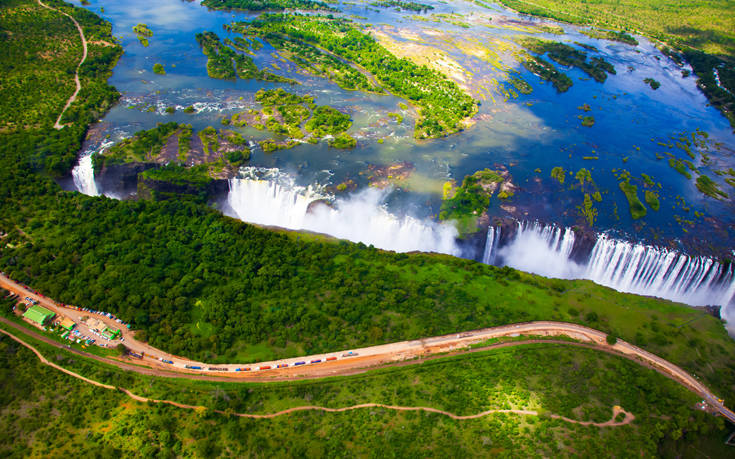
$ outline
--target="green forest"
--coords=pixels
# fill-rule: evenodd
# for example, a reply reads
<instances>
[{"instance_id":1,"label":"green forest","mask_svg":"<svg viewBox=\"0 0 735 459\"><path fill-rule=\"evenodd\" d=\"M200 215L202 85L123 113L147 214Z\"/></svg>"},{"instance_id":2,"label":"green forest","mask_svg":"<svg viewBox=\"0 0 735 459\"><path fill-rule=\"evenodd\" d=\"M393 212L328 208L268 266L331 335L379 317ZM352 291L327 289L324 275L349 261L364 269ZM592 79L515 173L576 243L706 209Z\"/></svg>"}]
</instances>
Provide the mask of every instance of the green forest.
<instances>
[{"instance_id":1,"label":"green forest","mask_svg":"<svg viewBox=\"0 0 735 459\"><path fill-rule=\"evenodd\" d=\"M52 179L57 170L44 164L65 164L64 173L70 169L87 124L57 131L50 127L3 134L0 191L3 196L0 228L3 232L0 267L13 278L63 302L109 311L140 329L151 344L171 352L211 361L238 360L243 362L415 338L533 319L569 320L617 334L704 376L715 389L729 393L735 372L729 365L732 344L720 322L696 310L664 301L618 293L586 281L551 280L452 257L428 254L395 254L347 242L266 230L222 216L217 210L194 202L119 201L63 192ZM696 342L709 363L686 351Z\"/></svg>"},{"instance_id":2,"label":"green forest","mask_svg":"<svg viewBox=\"0 0 735 459\"><path fill-rule=\"evenodd\" d=\"M202 204L190 201L119 201L62 191L54 180L70 171L88 128L120 96L106 81L122 49L118 46L93 46L81 70L82 90L62 121L69 125L57 130L52 126L73 88L73 69L79 56L79 36L74 26L30 0L14 0L1 5L0 26L20 39L4 40L0 61L3 88L32 95L3 102L0 162L0 270L61 302L110 311L142 331L138 336L168 351L215 361L232 360L249 361L414 338L533 319L563 320L589 325L635 343L693 372L726 400L734 398L733 344L719 321L704 312L665 301L618 293L585 281L551 280L448 256L386 253L367 246L310 235L271 231L231 219ZM677 454L694 445L715 455L722 452L722 426L690 408L694 397L659 375L627 361L581 349L560 349L547 345L474 355L347 378L286 385L229 385L137 377L34 342L54 362L91 377L149 395L206 405L208 409L193 411L135 402L118 392L97 388L40 364L33 354L4 335L0 337L0 453L4 457L71 455L95 457L200 455L270 456L343 455L451 456L488 454L558 455L562 445L587 456ZM500 415L459 422L434 414L368 409L337 414L304 412L263 421L215 413L213 409L265 412L305 404L343 405L367 401L408 405L414 403L465 413L489 407L526 406L542 411L541 417ZM601 430L552 419L543 413L564 414L577 419L605 420L613 404L620 404L638 417L631 426ZM85 10L49 0L75 17L92 38L114 44L110 25ZM368 69L385 57L378 47L361 62ZM472 101L456 111L442 112L448 121L472 112ZM406 65L399 70L433 81L435 74ZM441 102L430 93L412 100L428 109ZM368 46L377 46L350 28L344 35ZM32 62L34 55L56 52L60 59ZM147 139L155 146L165 133ZM3 314L8 314L10 303L2 300ZM362 54L344 51L358 60Z\"/></svg>"},{"instance_id":3,"label":"green forest","mask_svg":"<svg viewBox=\"0 0 735 459\"><path fill-rule=\"evenodd\" d=\"M159 378L132 374L58 350L20 334L21 338L63 367L100 382L126 388L138 395L204 407L195 411L165 405L134 402L121 392L97 388L41 364L29 350L0 334L0 410L8 415L1 416L0 454L8 458L70 451L95 457L138 454L148 457L236 455L300 456L311 455L349 456L386 453L410 456L455 457L458 452L476 457L492 453L517 457L558 456L572 450L587 457L678 455L695 451L721 457L729 452L723 441L728 432L721 421L689 408L697 398L668 379L633 362L594 350L550 343L513 347L427 361L418 365L381 369L354 376L282 383L228 383ZM371 408L335 413L304 411L268 419L238 418L235 413L265 414L305 405L339 408L364 403L377 403L401 406L428 406L461 415L475 414L488 409L525 409L537 411L540 415L493 414L474 420L453 420L439 414ZM615 404L637 416L631 425L603 428L582 426L551 418L551 414L598 422L608 421Z\"/></svg>"}]
</instances>

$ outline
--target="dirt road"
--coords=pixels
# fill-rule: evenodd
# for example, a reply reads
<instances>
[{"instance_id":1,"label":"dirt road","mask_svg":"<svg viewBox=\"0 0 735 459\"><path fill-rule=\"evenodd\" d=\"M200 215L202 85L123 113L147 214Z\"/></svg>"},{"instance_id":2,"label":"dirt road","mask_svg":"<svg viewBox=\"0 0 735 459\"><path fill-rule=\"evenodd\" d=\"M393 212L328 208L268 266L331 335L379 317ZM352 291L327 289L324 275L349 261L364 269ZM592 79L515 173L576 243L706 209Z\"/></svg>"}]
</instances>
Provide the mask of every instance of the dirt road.
<instances>
[{"instance_id":1,"label":"dirt road","mask_svg":"<svg viewBox=\"0 0 735 459\"><path fill-rule=\"evenodd\" d=\"M331 408L311 405L295 407L269 414L230 413L235 416L258 419L269 419L300 411L342 412L367 408L382 408L397 411L421 411L439 414L458 420L465 420L476 419L498 413L504 413L539 416L536 410L526 410L504 409L488 410L472 415L460 415L430 407L416 406L401 406L372 403L366 403L339 408ZM192 410L205 409L205 407L179 403L175 401L152 399L137 395L127 389L106 384L95 381L59 366L49 361L35 348L21 339L4 330L0 329L0 333L4 334L32 351L42 363L71 376L98 387L110 390L118 390L136 401L147 403L168 404L179 408ZM561 415L550 414L550 417L572 423L584 425L592 425L600 427L609 427L625 425L631 423L636 417L620 407L614 406L611 420L602 423L574 420ZM625 413L623 421L615 421L618 413ZM221 410L214 410L220 414L229 414Z\"/></svg>"},{"instance_id":2,"label":"dirt road","mask_svg":"<svg viewBox=\"0 0 735 459\"><path fill-rule=\"evenodd\" d=\"M183 377L216 376L217 380L242 381L268 381L315 378L352 374L372 368L448 352L463 350L495 338L525 336L540 336L547 337L562 336L569 337L600 350L623 356L658 371L702 397L707 403L731 421L735 423L735 413L725 407L707 387L685 371L672 363L622 340L610 346L606 341L607 335L603 332L576 324L547 321L538 321L489 328L415 340L392 343L350 350L292 358L254 364L208 364L170 355L135 339L133 333L124 328L125 345L137 352L146 352L146 359L134 361L137 365L129 365L117 360L93 356L98 360L142 373L140 364L148 366L153 371L145 374L157 374L165 377L178 373ZM15 293L37 299L41 304L59 313L71 316L79 311L63 306L34 292L0 274L0 286ZM44 337L49 344L61 346L52 340ZM163 363L160 359L167 359L171 364ZM186 366L199 368L194 370Z\"/></svg>"},{"instance_id":3,"label":"dirt road","mask_svg":"<svg viewBox=\"0 0 735 459\"><path fill-rule=\"evenodd\" d=\"M59 115L54 125L54 129L62 129L65 125L61 124L61 120L65 112L76 99L78 94L81 89L81 85L79 77L79 69L84 63L88 55L87 42L82 29L78 22L70 15L64 12L48 6L40 0L37 0L40 6L68 17L75 25L81 37L83 52L82 58L77 66L74 78L76 87L75 91L69 99Z\"/></svg>"}]
</instances>

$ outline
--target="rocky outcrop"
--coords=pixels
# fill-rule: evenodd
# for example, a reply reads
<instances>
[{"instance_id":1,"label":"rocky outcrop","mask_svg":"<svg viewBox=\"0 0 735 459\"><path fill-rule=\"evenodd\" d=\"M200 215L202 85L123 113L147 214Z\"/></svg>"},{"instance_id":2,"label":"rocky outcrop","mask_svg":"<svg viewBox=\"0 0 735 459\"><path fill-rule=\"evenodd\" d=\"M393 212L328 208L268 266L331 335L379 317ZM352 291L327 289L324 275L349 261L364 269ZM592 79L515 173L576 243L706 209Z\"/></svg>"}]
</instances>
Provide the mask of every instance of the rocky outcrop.
<instances>
[{"instance_id":1,"label":"rocky outcrop","mask_svg":"<svg viewBox=\"0 0 735 459\"><path fill-rule=\"evenodd\" d=\"M153 163L142 163L134 162L117 164L106 162L99 171L95 173L95 179L103 193L111 194L123 197L129 196L136 192L138 187L138 175L147 170L160 166Z\"/></svg>"},{"instance_id":2,"label":"rocky outcrop","mask_svg":"<svg viewBox=\"0 0 735 459\"><path fill-rule=\"evenodd\" d=\"M173 197L180 197L185 196L200 197L208 202L217 200L229 192L229 185L227 180L211 180L202 184L187 182L175 183L159 180L145 178L141 176L137 182L137 193L139 199L167 199Z\"/></svg>"},{"instance_id":3,"label":"rocky outcrop","mask_svg":"<svg viewBox=\"0 0 735 459\"><path fill-rule=\"evenodd\" d=\"M708 306L698 306L694 308L705 312L710 315L711 315L719 320L722 320L721 314L721 310L722 306L710 305L706 305Z\"/></svg>"}]
</instances>

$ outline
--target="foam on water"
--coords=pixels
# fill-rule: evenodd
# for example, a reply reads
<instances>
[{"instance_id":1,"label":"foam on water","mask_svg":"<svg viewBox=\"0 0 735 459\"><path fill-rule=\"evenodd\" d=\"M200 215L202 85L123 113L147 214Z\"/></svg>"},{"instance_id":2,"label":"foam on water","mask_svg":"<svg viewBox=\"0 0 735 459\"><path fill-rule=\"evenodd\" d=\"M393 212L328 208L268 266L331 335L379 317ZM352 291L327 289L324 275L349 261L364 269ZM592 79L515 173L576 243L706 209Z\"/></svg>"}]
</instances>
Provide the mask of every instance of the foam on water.
<instances>
[{"instance_id":1,"label":"foam on water","mask_svg":"<svg viewBox=\"0 0 735 459\"><path fill-rule=\"evenodd\" d=\"M619 291L659 297L695 306L714 305L722 306L723 319L735 318L735 273L732 265L723 263L709 257L691 256L673 250L616 239L601 233L585 262L577 263L570 258L575 240L572 229L535 223L520 223L515 237L502 247L497 247L501 228L489 227L483 262L491 264L507 265L518 269L546 276L571 279L584 278Z\"/></svg>"},{"instance_id":2,"label":"foam on water","mask_svg":"<svg viewBox=\"0 0 735 459\"><path fill-rule=\"evenodd\" d=\"M384 249L402 252L413 251L439 252L456 255L460 252L455 242L456 230L453 226L407 216L398 216L388 211L385 204L389 191L369 188L342 198L335 199L324 192L322 187L312 185L305 187L295 185L292 178L275 169L246 168L243 172L244 178L230 179L230 191L227 199L232 215L244 221L293 229L300 229L323 233L355 242L360 242ZM328 204L313 204L321 200Z\"/></svg>"}]
</instances>

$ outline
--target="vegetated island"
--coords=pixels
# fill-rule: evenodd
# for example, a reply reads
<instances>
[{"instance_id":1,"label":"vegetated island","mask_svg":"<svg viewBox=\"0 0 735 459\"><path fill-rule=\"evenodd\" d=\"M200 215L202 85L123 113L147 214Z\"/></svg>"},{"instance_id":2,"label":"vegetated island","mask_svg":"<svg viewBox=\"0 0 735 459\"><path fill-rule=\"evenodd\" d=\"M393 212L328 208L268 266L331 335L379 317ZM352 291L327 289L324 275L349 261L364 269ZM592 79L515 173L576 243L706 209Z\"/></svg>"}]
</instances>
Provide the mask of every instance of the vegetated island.
<instances>
[{"instance_id":1,"label":"vegetated island","mask_svg":"<svg viewBox=\"0 0 735 459\"><path fill-rule=\"evenodd\" d=\"M606 79L608 74L616 74L614 66L601 57L593 57L588 62L586 53L564 43L545 40L529 37L518 39L519 44L526 49L538 55L543 55L548 53L549 58L561 65L569 67L576 67L583 71L598 82L603 83ZM554 78L551 78L553 83L557 86ZM559 83L562 87L566 84ZM567 81L562 78L561 81ZM562 92L559 87L556 88Z\"/></svg>"},{"instance_id":2,"label":"vegetated island","mask_svg":"<svg viewBox=\"0 0 735 459\"><path fill-rule=\"evenodd\" d=\"M514 195L515 187L512 183L509 172L504 169L496 170L484 169L467 176L463 180L460 187L451 182L444 183L443 198L439 215L439 219L443 221L454 221L461 237L478 231L478 221L482 216L486 218L491 197L498 191L497 197L502 200L506 200Z\"/></svg>"},{"instance_id":3,"label":"vegetated island","mask_svg":"<svg viewBox=\"0 0 735 459\"><path fill-rule=\"evenodd\" d=\"M256 65L251 57L237 52L230 47L223 44L215 33L211 32L205 32L196 34L196 39L208 59L207 64L207 72L210 77L220 79L253 79L272 82L283 83L288 83L294 85L299 84L295 80L274 74L268 71L258 69Z\"/></svg>"},{"instance_id":4,"label":"vegetated island","mask_svg":"<svg viewBox=\"0 0 735 459\"><path fill-rule=\"evenodd\" d=\"M356 146L357 140L345 133L353 125L350 116L337 110L332 107L316 105L312 95L299 96L279 88L272 90L259 90L256 94L255 100L263 106L263 110L252 109L246 112L237 113L228 118L222 120L223 124L241 127L250 126L261 130L266 129L287 139L280 141L270 139L262 141L260 145L267 154L277 150L291 148L304 142L316 143L323 138L327 139L329 146L336 148L352 148Z\"/></svg>"},{"instance_id":5,"label":"vegetated island","mask_svg":"<svg viewBox=\"0 0 735 459\"><path fill-rule=\"evenodd\" d=\"M630 183L631 177L627 171L625 171L618 176L620 180L619 185L620 190L623 192L628 202L631 217L635 220L645 217L647 213L647 209L643 204L640 199L637 192L638 188L636 185Z\"/></svg>"},{"instance_id":6,"label":"vegetated island","mask_svg":"<svg viewBox=\"0 0 735 459\"><path fill-rule=\"evenodd\" d=\"M143 23L140 23L133 27L133 31L140 42L144 47L149 47L149 40L147 40L153 36L153 30L149 29L147 25Z\"/></svg>"},{"instance_id":7,"label":"vegetated island","mask_svg":"<svg viewBox=\"0 0 735 459\"><path fill-rule=\"evenodd\" d=\"M405 11L420 12L426 12L434 9L434 7L427 4L410 1L392 0L381 0L369 3L372 6L388 8L394 8L400 11L405 10Z\"/></svg>"},{"instance_id":8,"label":"vegetated island","mask_svg":"<svg viewBox=\"0 0 735 459\"><path fill-rule=\"evenodd\" d=\"M309 0L202 0L201 5L215 10L228 9L236 9L250 11L282 11L287 9L298 10L308 10L339 11L331 7L325 2Z\"/></svg>"},{"instance_id":9,"label":"vegetated island","mask_svg":"<svg viewBox=\"0 0 735 459\"><path fill-rule=\"evenodd\" d=\"M265 14L247 23L239 23L232 26L234 30L248 36L258 36L271 43L274 47L295 53L309 65L326 53L362 68L393 94L411 101L418 109L419 114L415 126L414 137L419 139L441 137L458 132L465 128L478 109L477 101L460 89L457 84L438 72L416 64L406 59L399 59L389 52L371 36L358 30L354 24L348 20L322 16L298 16L278 14Z\"/></svg>"},{"instance_id":10,"label":"vegetated island","mask_svg":"<svg viewBox=\"0 0 735 459\"><path fill-rule=\"evenodd\" d=\"M107 175L138 175L137 190L139 198L166 199L173 198L177 193L183 197L195 196L205 199L214 193L212 180L223 180L235 176L239 167L250 159L251 150L241 133L225 127L239 128L248 126L261 130L267 130L283 138L261 140L260 145L266 154L307 143L317 143L321 140L326 140L330 147L340 149L354 148L358 141L345 132L353 125L350 116L331 107L315 104L312 95L299 96L279 88L270 90L261 89L256 94L255 100L264 107L260 110L252 109L223 118L220 122L225 128L218 130L210 126L195 133L192 126L174 122L160 123L154 128L137 132L134 136L117 143L102 153L92 157L95 174L103 181ZM135 181L135 177L127 177L125 181Z\"/></svg>"}]
</instances>

